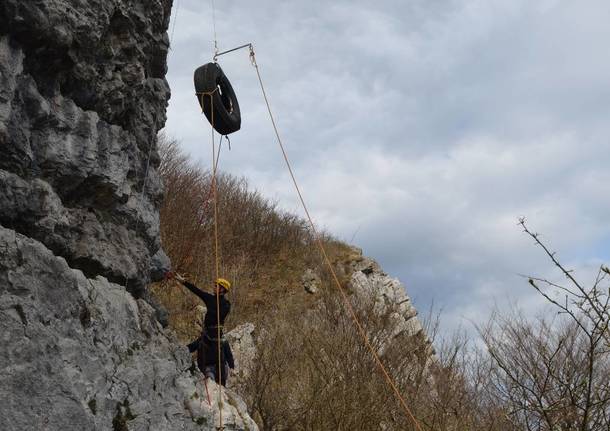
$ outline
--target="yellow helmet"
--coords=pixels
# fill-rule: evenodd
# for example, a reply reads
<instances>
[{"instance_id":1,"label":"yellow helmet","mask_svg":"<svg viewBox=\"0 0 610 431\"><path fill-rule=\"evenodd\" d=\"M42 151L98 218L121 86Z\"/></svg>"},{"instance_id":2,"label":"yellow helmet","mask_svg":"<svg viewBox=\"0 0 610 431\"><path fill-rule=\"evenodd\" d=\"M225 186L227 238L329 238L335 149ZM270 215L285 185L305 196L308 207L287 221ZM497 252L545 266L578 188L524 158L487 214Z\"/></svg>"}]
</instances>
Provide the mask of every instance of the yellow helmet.
<instances>
[{"instance_id":1,"label":"yellow helmet","mask_svg":"<svg viewBox=\"0 0 610 431\"><path fill-rule=\"evenodd\" d=\"M231 283L227 280L223 278L217 278L215 281L216 284L223 287L228 291L231 287Z\"/></svg>"}]
</instances>

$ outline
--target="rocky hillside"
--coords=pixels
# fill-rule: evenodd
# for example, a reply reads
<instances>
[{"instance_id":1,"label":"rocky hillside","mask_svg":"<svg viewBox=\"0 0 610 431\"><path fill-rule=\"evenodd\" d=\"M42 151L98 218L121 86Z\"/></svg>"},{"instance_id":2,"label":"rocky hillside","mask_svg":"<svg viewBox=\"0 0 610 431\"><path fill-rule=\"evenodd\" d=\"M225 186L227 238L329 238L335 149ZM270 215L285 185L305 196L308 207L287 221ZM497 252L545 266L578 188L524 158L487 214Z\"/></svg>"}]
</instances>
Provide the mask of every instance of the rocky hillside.
<instances>
[{"instance_id":1,"label":"rocky hillside","mask_svg":"<svg viewBox=\"0 0 610 431\"><path fill-rule=\"evenodd\" d=\"M346 429L377 430L391 418L392 429L409 429L412 424L400 409L354 324L326 263L321 259L317 244L307 222L294 214L283 211L272 201L248 186L246 181L224 173L218 179L218 206L222 215L218 221L220 270L234 284L228 296L233 305L225 326L234 331L229 336L238 365L228 384L242 394L252 415L262 430L337 429L337 422ZM430 342L403 285L383 271L375 261L364 256L361 251L324 234L321 239L338 278L372 345L394 377L402 393L416 399L417 408L428 414L433 381L429 379L432 350ZM160 172L166 187L160 216L162 241L177 271L204 288L216 276L213 228L213 207L203 198L210 190L210 173L182 152L176 140L164 136L160 141ZM193 340L201 330L198 324L202 314L200 300L173 280L165 280L152 286L153 295L169 310L169 323L184 344Z\"/></svg>"},{"instance_id":2,"label":"rocky hillside","mask_svg":"<svg viewBox=\"0 0 610 431\"><path fill-rule=\"evenodd\" d=\"M146 290L154 264L168 265L160 250L159 215L162 187L158 172L157 131L164 125L169 89L165 80L168 40L166 32L172 0L41 0L37 1L5 0L0 3L0 327L2 342L0 353L0 430L215 430L218 410L208 405L199 373L192 371L188 352L177 343L172 332L162 327ZM236 394L225 392L222 404L225 430L257 429ZM209 387L214 405L215 385Z\"/></svg>"},{"instance_id":3,"label":"rocky hillside","mask_svg":"<svg viewBox=\"0 0 610 431\"><path fill-rule=\"evenodd\" d=\"M387 342L391 342L397 338L403 336L411 337L420 336L427 340L427 335L418 317L418 313L406 292L405 286L396 278L392 277L385 272L376 261L362 255L361 249L353 248L351 253L339 269L349 274L349 286L354 294L360 297L365 301L372 301L372 311L379 315L389 314L390 322L388 326L390 330Z\"/></svg>"}]
</instances>

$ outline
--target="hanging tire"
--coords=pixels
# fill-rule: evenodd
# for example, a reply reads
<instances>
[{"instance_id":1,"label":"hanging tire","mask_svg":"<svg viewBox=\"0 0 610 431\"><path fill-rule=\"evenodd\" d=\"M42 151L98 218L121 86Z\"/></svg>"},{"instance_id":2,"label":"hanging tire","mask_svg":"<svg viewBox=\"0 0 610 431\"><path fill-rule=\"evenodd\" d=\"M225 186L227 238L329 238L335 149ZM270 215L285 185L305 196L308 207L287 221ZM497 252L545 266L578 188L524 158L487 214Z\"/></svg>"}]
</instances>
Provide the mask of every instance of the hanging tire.
<instances>
[{"instance_id":1,"label":"hanging tire","mask_svg":"<svg viewBox=\"0 0 610 431\"><path fill-rule=\"evenodd\" d=\"M236 95L229 81L217 63L208 63L196 69L194 73L194 82L198 101L207 119L217 132L223 135L227 135L240 129L241 125L241 121L240 110Z\"/></svg>"}]
</instances>

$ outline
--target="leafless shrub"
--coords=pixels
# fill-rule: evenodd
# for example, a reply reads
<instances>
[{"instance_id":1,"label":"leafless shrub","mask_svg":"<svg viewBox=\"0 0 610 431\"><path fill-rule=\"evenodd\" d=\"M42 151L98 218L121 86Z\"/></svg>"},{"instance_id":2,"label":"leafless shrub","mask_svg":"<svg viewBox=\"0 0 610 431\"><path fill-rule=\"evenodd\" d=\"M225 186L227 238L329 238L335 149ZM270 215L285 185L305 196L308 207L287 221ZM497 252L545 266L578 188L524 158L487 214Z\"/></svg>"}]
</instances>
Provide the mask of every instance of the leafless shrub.
<instances>
[{"instance_id":1,"label":"leafless shrub","mask_svg":"<svg viewBox=\"0 0 610 431\"><path fill-rule=\"evenodd\" d=\"M260 420L261 428L265 430L317 430L321 429L396 430L415 430L414 424L397 402L351 320L344 311L344 305L337 295L332 294L329 287L317 306L301 314L279 310L266 321L257 322L263 329L259 341L259 358L245 390L251 410ZM440 359L431 357L430 341L422 333L396 334L395 309L389 307L380 313L373 312L374 306L371 298L352 295L350 299L375 349L389 371L397 380L400 391L425 430L457 430L466 429L507 430L503 421L495 419L487 420L478 403L484 396L470 387L462 373L468 365L462 352L465 347L463 340L455 340L451 345L453 356L450 360L443 354ZM486 373L479 367L478 374L481 380Z\"/></svg>"},{"instance_id":2,"label":"leafless shrub","mask_svg":"<svg viewBox=\"0 0 610 431\"><path fill-rule=\"evenodd\" d=\"M558 314L554 318L542 317L532 322L517 313L506 315L495 314L488 325L479 330L495 366L491 370L493 392L510 408L509 417L519 428L530 430L577 430L581 431L610 429L610 348L608 327L610 320L608 277L610 273L606 267L600 267L596 280L591 287L585 287L557 260L556 255L541 242L539 235L530 231L522 218L520 224L524 230L546 254L567 280L567 284L559 284L546 279L529 277L529 284L552 305Z\"/></svg>"}]
</instances>

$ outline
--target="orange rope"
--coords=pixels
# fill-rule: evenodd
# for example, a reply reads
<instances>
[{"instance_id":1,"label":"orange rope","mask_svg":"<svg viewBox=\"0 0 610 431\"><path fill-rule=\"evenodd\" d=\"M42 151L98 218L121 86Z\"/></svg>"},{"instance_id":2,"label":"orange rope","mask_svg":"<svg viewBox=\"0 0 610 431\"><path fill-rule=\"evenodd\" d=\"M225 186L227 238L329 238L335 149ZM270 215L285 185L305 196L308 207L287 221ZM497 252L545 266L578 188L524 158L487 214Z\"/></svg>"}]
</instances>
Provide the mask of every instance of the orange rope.
<instances>
[{"instance_id":1,"label":"orange rope","mask_svg":"<svg viewBox=\"0 0 610 431\"><path fill-rule=\"evenodd\" d=\"M215 259L215 278L214 283L219 278L219 256L218 233L218 219L217 196L217 184L216 182L217 174L215 162L216 158L214 136L214 115L213 96L211 96L211 116L212 152L212 161L214 165L213 170L212 182L214 211L214 237ZM221 384L221 377L220 373L221 367L221 338L220 305L220 297L218 287L214 284L216 290L217 334L218 361L216 373L218 373L218 380ZM219 429L223 429L222 412L222 385L218 383L219 402Z\"/></svg>"},{"instance_id":2,"label":"orange rope","mask_svg":"<svg viewBox=\"0 0 610 431\"><path fill-rule=\"evenodd\" d=\"M221 335L220 312L220 301L219 290L216 285L215 282L219 277L219 255L218 232L218 219L217 196L217 185L216 181L217 175L217 165L216 150L214 136L214 109L213 94L217 91L217 87L213 91L206 93L201 93L202 109L203 107L203 96L210 96L211 116L211 131L212 153L212 194L214 206L214 240L215 262L215 274L214 285L216 295L217 327L218 369L214 371L218 374L218 381L221 382L221 376L220 372L221 368ZM218 429L223 429L222 412L222 384L218 384L219 425Z\"/></svg>"},{"instance_id":3,"label":"orange rope","mask_svg":"<svg viewBox=\"0 0 610 431\"><path fill-rule=\"evenodd\" d=\"M253 66L255 67L260 86L274 130L277 140L294 186L312 229L315 239L327 265L339 290L349 312L363 340L383 374L388 384L391 388L402 406L407 415L414 423L418 431L423 431L418 421L414 416L400 392L395 382L389 373L373 347L348 298L346 293L337 276L323 244L318 234L293 172L291 165L281 139L272 113L257 64L252 46L250 46L250 56Z\"/></svg>"},{"instance_id":4,"label":"orange rope","mask_svg":"<svg viewBox=\"0 0 610 431\"><path fill-rule=\"evenodd\" d=\"M198 234L200 228L203 223L203 219L208 208L210 199L212 198L213 188L212 180L210 180L208 191L202 205L198 210L200 214L197 220L196 230L192 235ZM183 257L181 257L176 266L176 271L188 264L192 261L193 257L198 257L201 241L197 241L194 251L188 249ZM213 169L218 169L222 145L222 136L221 138L215 163ZM200 259L198 258L197 270L196 274L199 275L199 265Z\"/></svg>"},{"instance_id":5,"label":"orange rope","mask_svg":"<svg viewBox=\"0 0 610 431\"><path fill-rule=\"evenodd\" d=\"M207 385L206 377L204 375L204 379L203 379L206 392L206 393L208 404L211 408L211 402L209 393Z\"/></svg>"}]
</instances>

